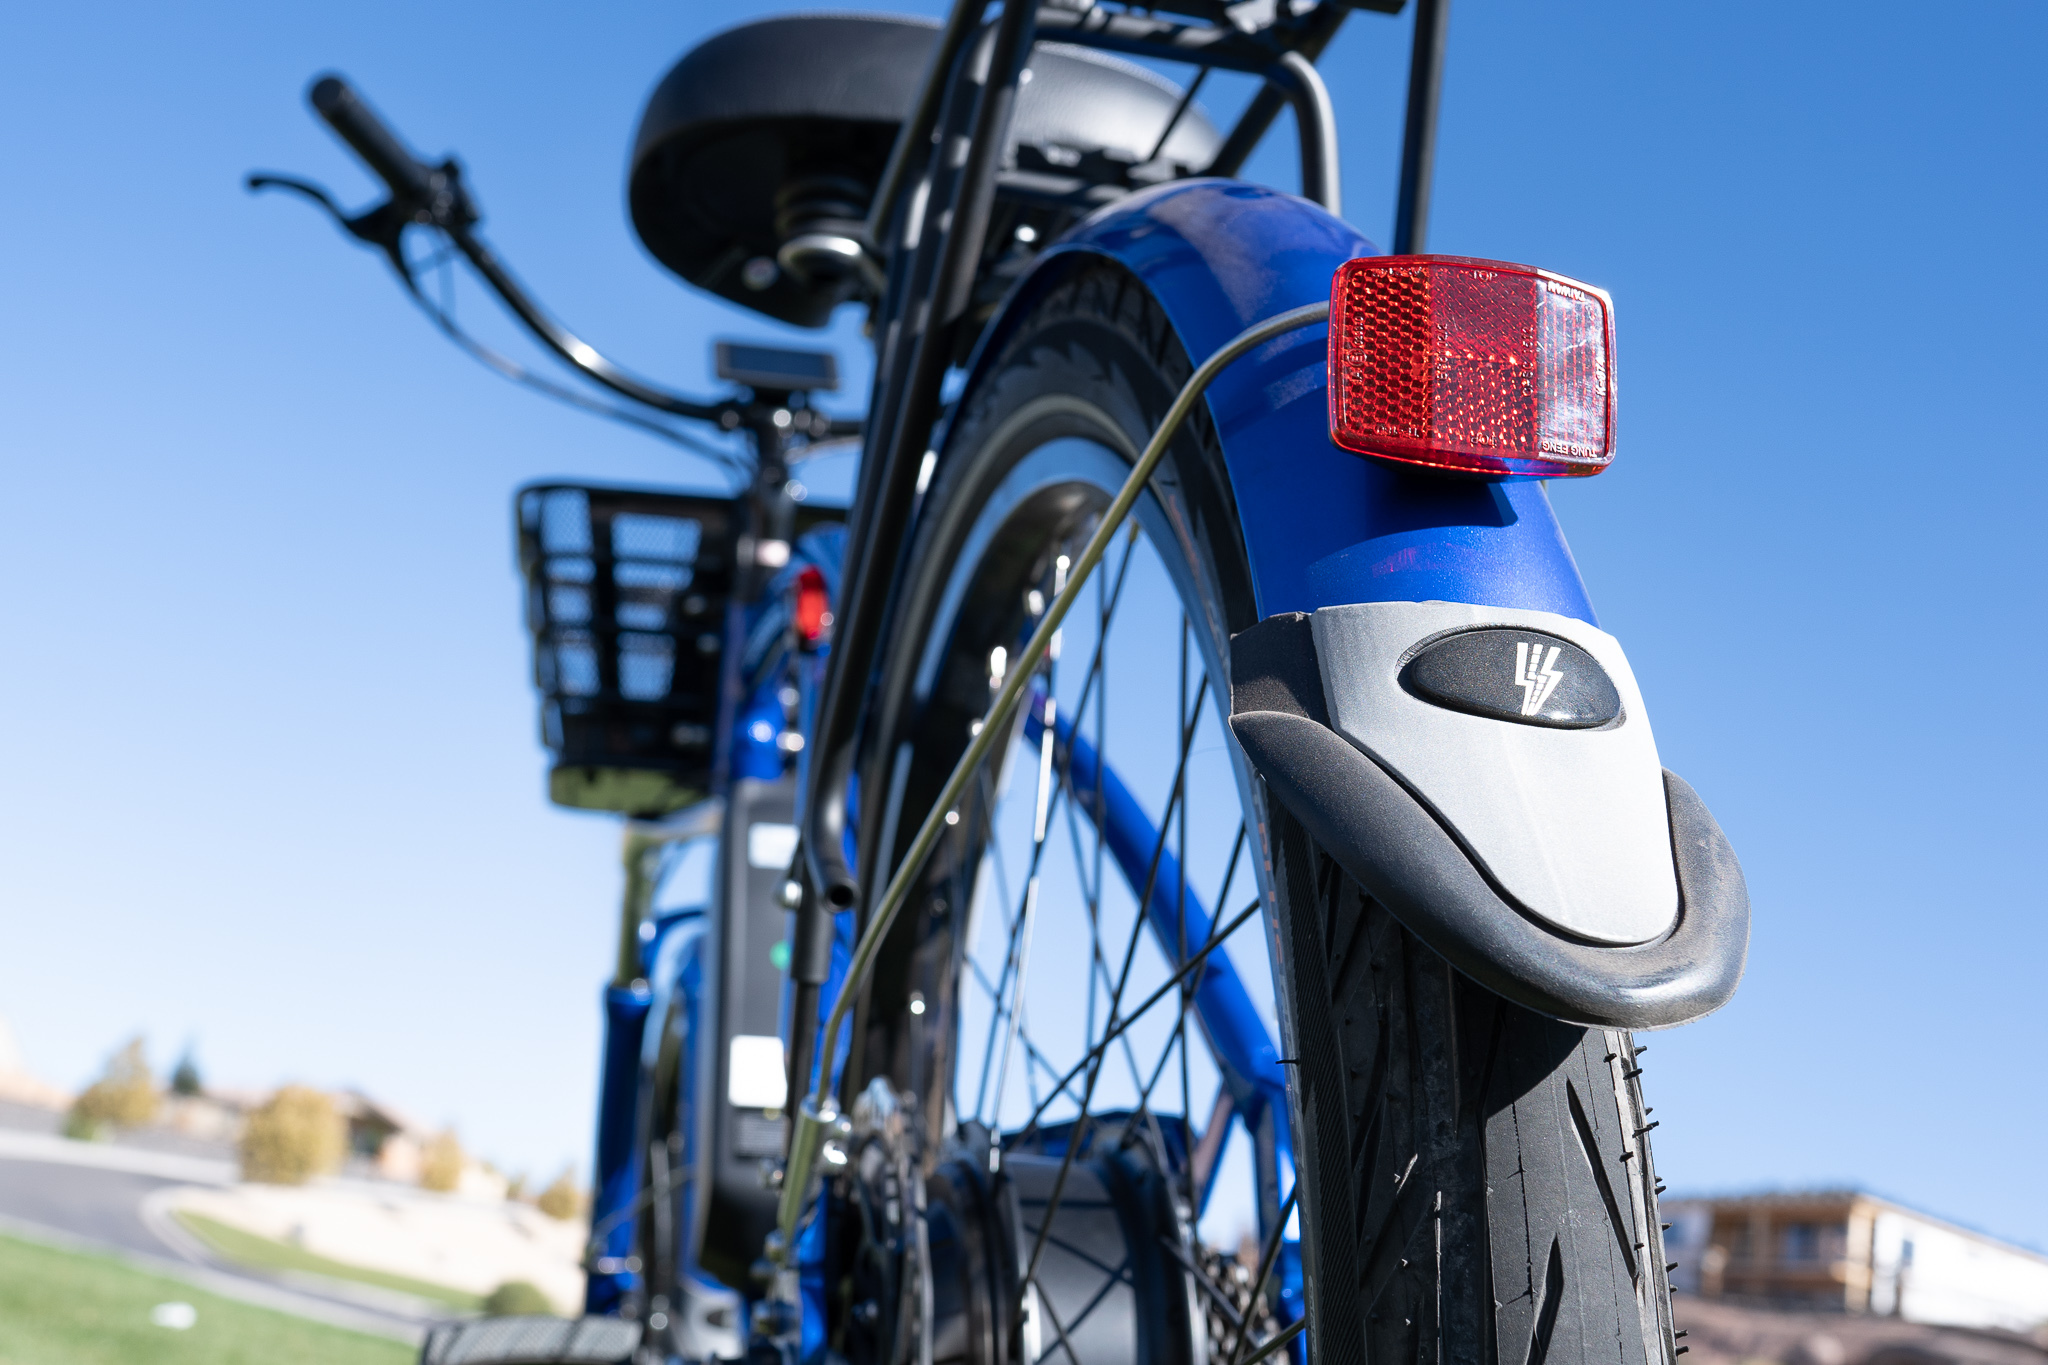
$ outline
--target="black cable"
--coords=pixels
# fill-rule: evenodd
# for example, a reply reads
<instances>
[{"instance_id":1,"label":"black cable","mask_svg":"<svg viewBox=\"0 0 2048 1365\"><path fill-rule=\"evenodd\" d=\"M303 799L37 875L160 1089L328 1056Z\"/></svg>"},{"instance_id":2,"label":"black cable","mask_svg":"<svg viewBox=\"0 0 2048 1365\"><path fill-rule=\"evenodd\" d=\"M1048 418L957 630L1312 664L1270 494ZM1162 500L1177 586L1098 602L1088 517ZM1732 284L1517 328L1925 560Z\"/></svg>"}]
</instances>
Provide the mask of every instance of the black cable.
<instances>
[{"instance_id":1,"label":"black cable","mask_svg":"<svg viewBox=\"0 0 2048 1365\"><path fill-rule=\"evenodd\" d=\"M428 298L409 269L393 268L407 294L443 334L472 357L514 383L552 399L660 437L715 464L743 481L752 475L751 462L652 419L602 401L541 376L467 333L449 312ZM437 256L429 265L446 267L447 256Z\"/></svg>"},{"instance_id":2,"label":"black cable","mask_svg":"<svg viewBox=\"0 0 2048 1365\"><path fill-rule=\"evenodd\" d=\"M516 384L559 402L632 427L665 440L716 465L745 485L754 473L751 460L714 447L672 427L546 379L467 333L453 317L452 271L448 273L447 305L435 305L418 286L418 270L446 270L451 257L462 250L462 244L444 229L438 229L445 245L416 267L403 254L403 230L410 225L389 218L390 204L352 219L322 187L297 178L261 173L248 176L245 183L249 190L282 189L312 200L354 237L381 248L405 292L442 333L472 357Z\"/></svg>"}]
</instances>

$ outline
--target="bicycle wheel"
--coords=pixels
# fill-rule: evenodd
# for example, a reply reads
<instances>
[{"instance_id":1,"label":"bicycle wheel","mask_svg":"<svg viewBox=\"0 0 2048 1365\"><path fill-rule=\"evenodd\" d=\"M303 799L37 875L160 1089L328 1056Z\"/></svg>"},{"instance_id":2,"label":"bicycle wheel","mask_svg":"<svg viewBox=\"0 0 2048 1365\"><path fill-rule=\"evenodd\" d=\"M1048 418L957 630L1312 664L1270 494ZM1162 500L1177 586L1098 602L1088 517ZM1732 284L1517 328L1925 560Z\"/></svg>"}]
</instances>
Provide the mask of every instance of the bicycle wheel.
<instances>
[{"instance_id":1,"label":"bicycle wheel","mask_svg":"<svg viewBox=\"0 0 2048 1365\"><path fill-rule=\"evenodd\" d=\"M851 1209L831 1236L832 1343L852 1361L1247 1363L1282 1349L1321 1361L1671 1361L1669 1301L1632 1039L1534 1016L1460 977L1374 903L1276 806L1268 807L1227 732L1229 636L1256 622L1251 580L1214 431L1200 409L1179 436L1032 687L1031 703L955 812L859 1003L844 1094L868 1087L854 1118L858 1151L839 1180ZM1101 262L1081 266L1042 296L959 407L921 512L870 731L865 846L902 855L1015 655L1191 367L1159 308L1135 279Z\"/></svg>"}]
</instances>

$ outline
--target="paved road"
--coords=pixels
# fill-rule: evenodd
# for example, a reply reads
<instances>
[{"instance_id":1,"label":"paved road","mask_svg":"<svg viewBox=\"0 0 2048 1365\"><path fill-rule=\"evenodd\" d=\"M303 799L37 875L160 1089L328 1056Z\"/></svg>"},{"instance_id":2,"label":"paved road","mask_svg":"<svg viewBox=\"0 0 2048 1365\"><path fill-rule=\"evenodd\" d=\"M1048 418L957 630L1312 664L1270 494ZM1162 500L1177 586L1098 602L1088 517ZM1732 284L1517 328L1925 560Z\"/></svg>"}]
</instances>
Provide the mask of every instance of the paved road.
<instances>
[{"instance_id":1,"label":"paved road","mask_svg":"<svg viewBox=\"0 0 2048 1365\"><path fill-rule=\"evenodd\" d=\"M131 1172L0 1157L0 1213L11 1219L51 1229L107 1247L146 1256L173 1258L178 1254L146 1226L139 1211L143 1200L152 1192L184 1182Z\"/></svg>"},{"instance_id":2,"label":"paved road","mask_svg":"<svg viewBox=\"0 0 2048 1365\"><path fill-rule=\"evenodd\" d=\"M183 1185L220 1185L232 1182L235 1168L215 1150L187 1140L153 1144L75 1143L54 1135L55 1123L9 1124L18 1105L0 1109L0 1231L53 1244L112 1253L143 1269L177 1278L223 1296L417 1344L431 1315L401 1307L380 1291L306 1279L259 1276L220 1261L160 1217L153 1221L144 1207L156 1193Z\"/></svg>"}]
</instances>

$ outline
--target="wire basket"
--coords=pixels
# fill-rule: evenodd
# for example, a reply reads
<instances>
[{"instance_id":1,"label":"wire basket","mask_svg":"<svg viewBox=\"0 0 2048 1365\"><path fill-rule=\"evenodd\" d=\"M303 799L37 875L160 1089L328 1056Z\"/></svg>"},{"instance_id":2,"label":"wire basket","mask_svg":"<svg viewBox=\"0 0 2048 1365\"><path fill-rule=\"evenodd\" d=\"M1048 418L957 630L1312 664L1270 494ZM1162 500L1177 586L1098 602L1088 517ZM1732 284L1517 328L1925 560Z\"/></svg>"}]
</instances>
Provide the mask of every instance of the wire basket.
<instances>
[{"instance_id":1,"label":"wire basket","mask_svg":"<svg viewBox=\"0 0 2048 1365\"><path fill-rule=\"evenodd\" d=\"M533 638L533 677L541 696L540 738L553 757L548 794L557 805L654 817L701 799L711 789L728 606L734 586L735 540L744 510L737 500L594 486L543 484L522 488L515 497L519 559L527 590L527 622Z\"/></svg>"}]
</instances>

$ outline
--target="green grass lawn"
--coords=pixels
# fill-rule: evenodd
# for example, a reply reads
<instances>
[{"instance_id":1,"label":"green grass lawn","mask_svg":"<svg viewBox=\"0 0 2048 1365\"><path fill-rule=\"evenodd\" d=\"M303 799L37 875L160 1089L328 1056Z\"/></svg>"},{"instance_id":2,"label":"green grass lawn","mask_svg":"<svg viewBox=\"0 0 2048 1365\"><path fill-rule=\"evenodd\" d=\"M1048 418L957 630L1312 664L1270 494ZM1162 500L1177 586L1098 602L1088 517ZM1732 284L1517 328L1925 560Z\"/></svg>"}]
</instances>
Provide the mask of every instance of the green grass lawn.
<instances>
[{"instance_id":1,"label":"green grass lawn","mask_svg":"<svg viewBox=\"0 0 2048 1365\"><path fill-rule=\"evenodd\" d=\"M0 1365L277 1365L409 1365L417 1352L403 1343L337 1328L222 1298L170 1279L143 1272L111 1258L48 1248L0 1235ZM183 1332L153 1325L151 1308L167 1302L185 1302L198 1310L196 1324Z\"/></svg>"},{"instance_id":2,"label":"green grass lawn","mask_svg":"<svg viewBox=\"0 0 2048 1365\"><path fill-rule=\"evenodd\" d=\"M483 1306L483 1296L445 1286L331 1260L296 1246L262 1237L191 1212L176 1211L173 1216L187 1229L225 1259L241 1266L258 1270L299 1272L361 1283L414 1295L461 1311L475 1312Z\"/></svg>"}]
</instances>

